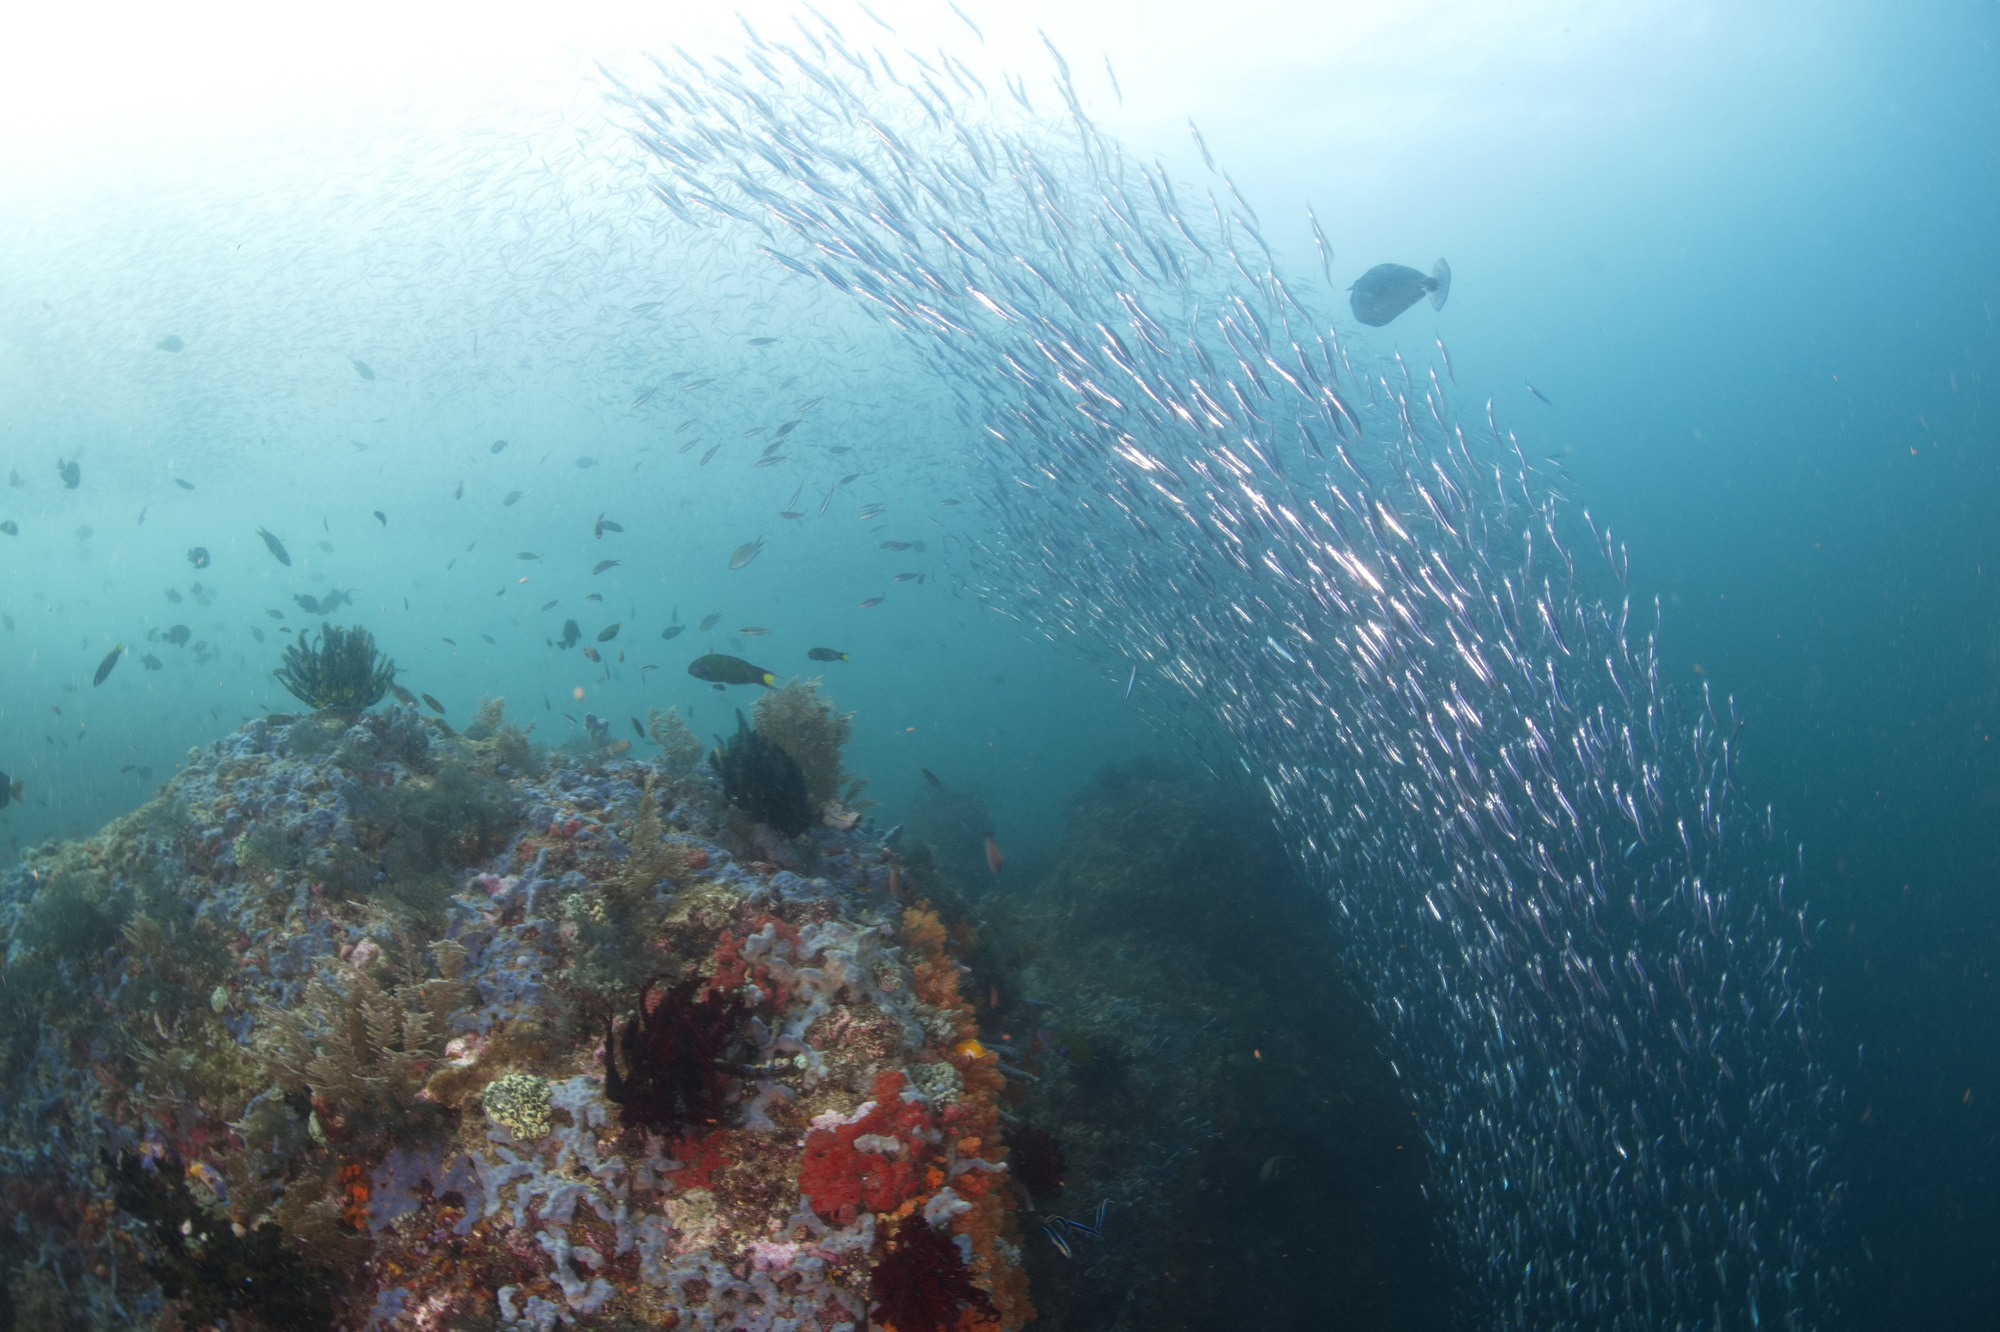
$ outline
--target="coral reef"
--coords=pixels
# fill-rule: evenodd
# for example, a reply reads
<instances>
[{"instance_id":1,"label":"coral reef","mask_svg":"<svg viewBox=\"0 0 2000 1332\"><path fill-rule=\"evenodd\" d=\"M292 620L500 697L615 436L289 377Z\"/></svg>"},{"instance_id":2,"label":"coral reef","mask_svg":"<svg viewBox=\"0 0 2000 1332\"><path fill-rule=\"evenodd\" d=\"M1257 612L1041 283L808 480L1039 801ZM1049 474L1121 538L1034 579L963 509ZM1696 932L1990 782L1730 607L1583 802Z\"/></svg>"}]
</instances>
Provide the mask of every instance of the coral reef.
<instances>
[{"instance_id":1,"label":"coral reef","mask_svg":"<svg viewBox=\"0 0 2000 1332\"><path fill-rule=\"evenodd\" d=\"M319 640L314 643L308 630L286 648L281 667L272 673L292 695L313 708L356 712L373 706L388 694L396 672L392 661L377 653L371 632L362 627L344 628L322 623Z\"/></svg>"},{"instance_id":2,"label":"coral reef","mask_svg":"<svg viewBox=\"0 0 2000 1332\"><path fill-rule=\"evenodd\" d=\"M749 725L738 711L736 733L710 756L727 802L753 820L766 825L786 837L795 837L814 824L815 817L804 772L788 751Z\"/></svg>"},{"instance_id":3,"label":"coral reef","mask_svg":"<svg viewBox=\"0 0 2000 1332\"><path fill-rule=\"evenodd\" d=\"M731 852L740 817L709 773L616 760L515 762L496 751L507 724L496 700L463 737L407 708L263 718L191 756L155 801L85 841L40 847L0 876L0 1216L0 1285L11 1326L558 1329L658 1327L863 1332L873 1309L900 1310L908 1326L1013 1332L1031 1319L997 1099L1004 1084L956 987L961 940L934 915L890 897L891 859L867 836L812 820L787 835L810 876Z\"/></svg>"}]
</instances>

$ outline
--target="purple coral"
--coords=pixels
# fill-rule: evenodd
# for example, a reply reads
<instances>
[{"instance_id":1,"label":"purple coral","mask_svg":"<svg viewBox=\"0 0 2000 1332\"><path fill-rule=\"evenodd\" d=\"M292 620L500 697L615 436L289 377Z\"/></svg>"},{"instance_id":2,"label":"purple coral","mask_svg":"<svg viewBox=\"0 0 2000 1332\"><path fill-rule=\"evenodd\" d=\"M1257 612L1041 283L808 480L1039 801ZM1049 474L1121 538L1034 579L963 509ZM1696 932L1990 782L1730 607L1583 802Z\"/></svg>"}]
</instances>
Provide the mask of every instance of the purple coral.
<instances>
[{"instance_id":1,"label":"purple coral","mask_svg":"<svg viewBox=\"0 0 2000 1332\"><path fill-rule=\"evenodd\" d=\"M711 1125L720 1118L731 1078L720 1062L737 1038L748 1014L742 998L734 994L694 997L704 982L694 977L668 990L654 992L657 978L641 988L637 1010L620 1031L614 1029L607 1035L605 1097L620 1107L621 1123L627 1128L649 1128L668 1136ZM618 1069L621 1053L628 1071Z\"/></svg>"},{"instance_id":2,"label":"purple coral","mask_svg":"<svg viewBox=\"0 0 2000 1332\"><path fill-rule=\"evenodd\" d=\"M959 1325L962 1304L992 1316L997 1311L986 1293L973 1284L957 1242L935 1230L919 1216L909 1216L900 1221L890 1245L873 1270L870 1283L871 1317L876 1323L893 1326L897 1332L947 1332Z\"/></svg>"}]
</instances>

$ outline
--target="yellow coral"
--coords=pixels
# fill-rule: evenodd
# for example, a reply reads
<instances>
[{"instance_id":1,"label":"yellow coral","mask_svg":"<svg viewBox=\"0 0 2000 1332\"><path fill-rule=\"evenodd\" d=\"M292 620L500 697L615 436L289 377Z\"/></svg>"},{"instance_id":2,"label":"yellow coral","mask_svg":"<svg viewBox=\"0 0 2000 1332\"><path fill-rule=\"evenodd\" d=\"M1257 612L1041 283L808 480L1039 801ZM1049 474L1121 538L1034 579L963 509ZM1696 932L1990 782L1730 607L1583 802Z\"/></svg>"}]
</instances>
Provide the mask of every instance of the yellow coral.
<instances>
[{"instance_id":1,"label":"yellow coral","mask_svg":"<svg viewBox=\"0 0 2000 1332\"><path fill-rule=\"evenodd\" d=\"M843 771L840 751L852 736L852 713L837 713L832 703L818 694L820 681L794 678L781 688L766 692L753 706L756 732L778 745L797 763L805 778L809 804L816 813L839 801L855 809L854 797L863 783L850 782L846 800L842 801Z\"/></svg>"},{"instance_id":2,"label":"yellow coral","mask_svg":"<svg viewBox=\"0 0 2000 1332\"><path fill-rule=\"evenodd\" d=\"M553 1126L549 1104L550 1088L546 1079L533 1074L517 1071L500 1077L487 1086L483 1095L484 1108L488 1117L508 1130L517 1140L528 1141L546 1136Z\"/></svg>"},{"instance_id":3,"label":"yellow coral","mask_svg":"<svg viewBox=\"0 0 2000 1332\"><path fill-rule=\"evenodd\" d=\"M677 780L690 774L701 759L702 746L674 707L663 713L649 708L647 730L650 739L661 749L657 765L672 779Z\"/></svg>"}]
</instances>

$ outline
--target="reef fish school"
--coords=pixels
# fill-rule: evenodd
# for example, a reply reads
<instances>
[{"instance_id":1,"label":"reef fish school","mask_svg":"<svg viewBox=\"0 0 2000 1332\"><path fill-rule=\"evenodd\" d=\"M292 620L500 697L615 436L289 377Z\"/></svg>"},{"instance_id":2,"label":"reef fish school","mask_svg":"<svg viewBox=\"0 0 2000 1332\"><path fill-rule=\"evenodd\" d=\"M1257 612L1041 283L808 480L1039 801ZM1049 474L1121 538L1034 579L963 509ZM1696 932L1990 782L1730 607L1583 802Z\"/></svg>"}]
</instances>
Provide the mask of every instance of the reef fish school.
<instances>
[{"instance_id":1,"label":"reef fish school","mask_svg":"<svg viewBox=\"0 0 2000 1332\"><path fill-rule=\"evenodd\" d=\"M1747 808L1734 782L1735 727L1727 704L1664 686L1647 615L1633 625L1622 548L1532 465L1492 409L1462 416L1437 370L1371 357L1280 271L1255 215L1220 174L1197 185L1140 162L1096 128L1060 55L1051 97L1012 80L997 94L952 56L867 52L819 17L783 40L755 34L725 69L684 56L616 93L654 165L658 201L687 227L740 229L766 264L853 298L899 330L984 425L992 484L983 500L1000 534L983 545L991 602L1088 652L1118 623L1120 659L1209 709L1266 788L1296 860L1332 897L1356 974L1367 975L1432 1154L1433 1190L1476 1322L1554 1330L1707 1328L1725 1308L1749 1326L1812 1326L1838 1308L1840 1280L1827 1240L1842 1189L1826 1162L1837 1093L1817 1052L1817 995L1795 962L1809 923L1767 814ZM1369 323L1446 291L1442 271L1355 302Z\"/></svg>"}]
</instances>

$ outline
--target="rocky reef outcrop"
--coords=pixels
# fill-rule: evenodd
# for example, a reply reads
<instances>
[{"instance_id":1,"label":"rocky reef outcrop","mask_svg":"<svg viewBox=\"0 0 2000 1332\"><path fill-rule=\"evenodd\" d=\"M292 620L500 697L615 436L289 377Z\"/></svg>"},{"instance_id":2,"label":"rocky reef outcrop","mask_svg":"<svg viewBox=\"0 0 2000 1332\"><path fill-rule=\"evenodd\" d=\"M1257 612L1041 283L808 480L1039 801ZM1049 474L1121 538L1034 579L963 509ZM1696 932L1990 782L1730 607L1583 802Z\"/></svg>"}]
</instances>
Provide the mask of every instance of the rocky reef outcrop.
<instances>
[{"instance_id":1,"label":"rocky reef outcrop","mask_svg":"<svg viewBox=\"0 0 2000 1332\"><path fill-rule=\"evenodd\" d=\"M545 756L492 705L463 736L405 706L367 714L273 715L195 753L153 801L87 840L39 848L0 878L0 1326L434 1328L672 1327L714 1329L1019 1328L1031 1319L998 1099L1006 1081L962 997L953 934L925 904L899 900L895 859L848 816L782 834L748 820L678 743L650 764L620 753Z\"/></svg>"}]
</instances>

